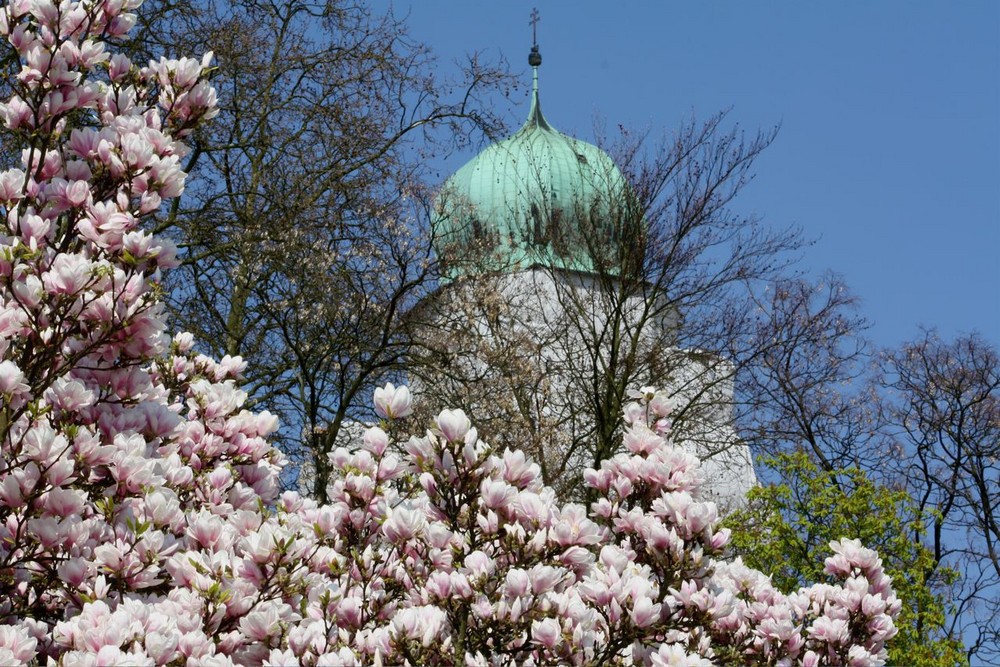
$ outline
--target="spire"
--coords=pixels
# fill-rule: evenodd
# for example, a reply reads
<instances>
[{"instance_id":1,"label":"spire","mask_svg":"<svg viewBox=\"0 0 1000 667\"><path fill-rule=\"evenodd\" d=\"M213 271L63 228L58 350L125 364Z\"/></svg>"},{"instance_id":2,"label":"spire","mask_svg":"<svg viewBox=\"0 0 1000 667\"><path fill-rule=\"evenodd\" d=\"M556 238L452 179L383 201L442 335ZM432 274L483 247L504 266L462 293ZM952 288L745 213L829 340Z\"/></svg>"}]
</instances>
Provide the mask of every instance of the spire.
<instances>
[{"instance_id":1,"label":"spire","mask_svg":"<svg viewBox=\"0 0 1000 667\"><path fill-rule=\"evenodd\" d=\"M533 125L545 129L551 129L542 114L540 105L538 79L538 69L542 62L542 58L539 49L537 41L537 25L540 20L540 16L537 8L533 8L529 22L532 27L533 37L533 44L527 61L533 70L533 87L531 105L525 127Z\"/></svg>"},{"instance_id":2,"label":"spire","mask_svg":"<svg viewBox=\"0 0 1000 667\"><path fill-rule=\"evenodd\" d=\"M537 25L540 20L540 16L537 8L533 8L531 15L531 19L529 22L532 27L533 37L533 43L531 51L529 55L529 65L533 67L536 71L536 77L537 75L537 67L541 65L542 60L537 41Z\"/></svg>"}]
</instances>

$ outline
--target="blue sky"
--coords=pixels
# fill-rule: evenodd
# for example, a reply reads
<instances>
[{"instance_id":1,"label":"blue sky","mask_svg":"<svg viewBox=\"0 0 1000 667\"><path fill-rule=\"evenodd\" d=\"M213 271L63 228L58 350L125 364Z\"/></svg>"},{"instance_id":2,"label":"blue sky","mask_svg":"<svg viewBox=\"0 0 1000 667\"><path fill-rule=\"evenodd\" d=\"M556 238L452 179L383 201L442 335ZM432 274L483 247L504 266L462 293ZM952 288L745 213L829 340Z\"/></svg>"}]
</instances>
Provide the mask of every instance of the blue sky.
<instances>
[{"instance_id":1,"label":"blue sky","mask_svg":"<svg viewBox=\"0 0 1000 667\"><path fill-rule=\"evenodd\" d=\"M756 179L735 204L741 211L757 213L774 226L800 225L817 243L806 251L801 267L816 274L828 268L840 272L863 301L863 313L875 322L871 334L878 344L893 345L916 336L920 325L936 327L946 336L976 330L1000 344L1000 1L942 2L573 2L395 0L396 15L407 15L412 36L433 48L443 69L473 50L506 57L523 80L510 121L516 126L527 112L531 73L525 61L531 44L529 12L537 4L541 15L538 37L543 56L541 92L547 119L561 131L592 140L595 118L662 136L690 117L702 118L731 107L730 120L751 131L781 123L779 137L758 162ZM453 157L444 170L457 169L472 153ZM372 7L383 12L390 2L379 0Z\"/></svg>"}]
</instances>

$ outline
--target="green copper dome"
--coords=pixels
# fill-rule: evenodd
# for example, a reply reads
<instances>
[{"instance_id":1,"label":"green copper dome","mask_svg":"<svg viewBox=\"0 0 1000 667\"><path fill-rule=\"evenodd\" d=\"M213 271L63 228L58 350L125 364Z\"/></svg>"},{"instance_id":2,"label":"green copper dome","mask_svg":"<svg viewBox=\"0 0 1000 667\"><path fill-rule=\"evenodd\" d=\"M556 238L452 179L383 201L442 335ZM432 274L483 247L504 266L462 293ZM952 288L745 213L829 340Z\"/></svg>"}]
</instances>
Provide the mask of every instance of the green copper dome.
<instances>
[{"instance_id":1,"label":"green copper dome","mask_svg":"<svg viewBox=\"0 0 1000 667\"><path fill-rule=\"evenodd\" d=\"M435 249L443 259L467 259L474 247L482 250L486 270L521 270L534 266L592 272L599 256L616 256L622 204L628 195L623 176L609 156L597 147L556 131L542 115L538 92L538 69L535 65L532 101L527 121L514 135L485 149L447 180L437 200L434 219ZM455 268L454 275L471 270Z\"/></svg>"}]
</instances>

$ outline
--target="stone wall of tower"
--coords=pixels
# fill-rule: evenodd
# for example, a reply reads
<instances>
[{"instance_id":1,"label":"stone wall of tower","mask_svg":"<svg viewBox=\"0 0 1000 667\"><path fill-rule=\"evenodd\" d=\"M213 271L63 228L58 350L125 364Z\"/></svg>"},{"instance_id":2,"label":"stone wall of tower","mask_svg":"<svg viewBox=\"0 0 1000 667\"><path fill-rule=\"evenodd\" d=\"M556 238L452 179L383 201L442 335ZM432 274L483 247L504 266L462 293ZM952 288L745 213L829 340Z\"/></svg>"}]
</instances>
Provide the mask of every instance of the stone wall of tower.
<instances>
[{"instance_id":1,"label":"stone wall of tower","mask_svg":"<svg viewBox=\"0 0 1000 667\"><path fill-rule=\"evenodd\" d=\"M632 387L654 386L668 390L676 399L674 440L700 456L708 483L705 491L725 507L738 501L755 481L750 455L732 426L733 366L720 358L675 347L676 313L662 303L648 302L639 289L632 293L614 281L601 281L593 275L539 268L496 275L471 277L444 287L434 300L421 306L419 317L426 356L416 363L411 383L415 394L427 396L433 404L463 407L479 427L482 437L497 445L524 448L541 463L549 482L572 496L584 468L595 465L593 448L586 445L595 440L595 388L608 373Z\"/></svg>"}]
</instances>

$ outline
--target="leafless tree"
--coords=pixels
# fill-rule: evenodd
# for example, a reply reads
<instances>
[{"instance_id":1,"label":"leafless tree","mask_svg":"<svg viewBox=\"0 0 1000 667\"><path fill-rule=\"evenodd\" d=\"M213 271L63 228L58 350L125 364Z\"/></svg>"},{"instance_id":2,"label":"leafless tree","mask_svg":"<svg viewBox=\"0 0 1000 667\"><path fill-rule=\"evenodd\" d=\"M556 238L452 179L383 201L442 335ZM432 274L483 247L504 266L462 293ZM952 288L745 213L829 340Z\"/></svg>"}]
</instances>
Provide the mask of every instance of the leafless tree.
<instances>
[{"instance_id":1,"label":"leafless tree","mask_svg":"<svg viewBox=\"0 0 1000 667\"><path fill-rule=\"evenodd\" d=\"M740 434L750 443L756 453L770 455L802 449L827 473L855 466L870 470L881 469L882 455L874 440L881 429L876 388L870 383L871 346L864 336L869 324L859 313L857 300L840 277L829 272L814 281L797 277L766 285L762 293L751 296L750 320L744 324L749 340L735 339L749 353L742 364L738 384ZM739 357L743 352L737 349L732 356Z\"/></svg>"},{"instance_id":2,"label":"leafless tree","mask_svg":"<svg viewBox=\"0 0 1000 667\"><path fill-rule=\"evenodd\" d=\"M168 289L176 328L193 331L207 353L248 358L246 388L256 408L273 410L282 418L281 447L309 474L299 483L321 500L326 496L326 457L348 422L364 416L374 385L398 375L407 345L401 315L424 295L436 272L425 202L426 157L441 155L478 136L495 134L503 125L482 101L507 80L502 63L486 65L474 55L453 80L440 77L428 48L409 39L403 21L373 13L363 2L352 0L158 0L144 7L142 30L130 45L136 59L213 51L218 65L213 80L219 95L221 113L196 139L187 167L191 174L186 192L156 219L155 231L175 238L184 264L170 275Z\"/></svg>"},{"instance_id":3,"label":"leafless tree","mask_svg":"<svg viewBox=\"0 0 1000 667\"><path fill-rule=\"evenodd\" d=\"M896 482L906 487L922 511L933 518L927 538L937 566L949 566L962 574L952 589L951 630L964 638L971 663L994 664L1000 657L1000 528L997 521L1000 510L1000 366L996 349L978 334L964 335L950 341L943 340L933 331L926 331L922 337L882 356L880 381L888 390L883 407L889 427L887 443L894 453Z\"/></svg>"}]
</instances>

